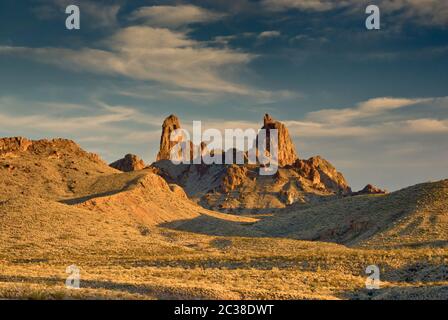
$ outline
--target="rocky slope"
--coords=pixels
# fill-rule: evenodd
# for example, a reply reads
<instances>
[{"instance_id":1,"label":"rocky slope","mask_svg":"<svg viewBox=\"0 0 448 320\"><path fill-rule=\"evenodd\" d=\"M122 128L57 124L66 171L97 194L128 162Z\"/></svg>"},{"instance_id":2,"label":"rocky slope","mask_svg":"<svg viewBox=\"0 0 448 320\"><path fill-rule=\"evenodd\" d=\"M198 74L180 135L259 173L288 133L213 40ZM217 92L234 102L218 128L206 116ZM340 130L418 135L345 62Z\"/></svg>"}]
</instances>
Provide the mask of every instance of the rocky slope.
<instances>
[{"instance_id":1,"label":"rocky slope","mask_svg":"<svg viewBox=\"0 0 448 320\"><path fill-rule=\"evenodd\" d=\"M281 216L265 219L254 226L258 231L265 232L270 235L306 240L334 242L355 246L360 246L369 248L413 246L418 247L448 247L448 179L438 182L416 185L390 194L362 195L355 197L349 197L306 208L298 206L293 206L282 212Z\"/></svg>"},{"instance_id":2,"label":"rocky slope","mask_svg":"<svg viewBox=\"0 0 448 320\"><path fill-rule=\"evenodd\" d=\"M177 185L170 185L151 168L125 173L111 168L95 154L86 152L73 141L62 139L32 141L24 138L6 138L0 140L0 201L7 203L34 201L38 199L45 199L50 207L55 203L67 205L66 212L71 206L117 216L128 215L134 220L148 226L178 220L195 218L203 214L218 215L220 214L205 210L188 199L182 188Z\"/></svg>"},{"instance_id":3,"label":"rocky slope","mask_svg":"<svg viewBox=\"0 0 448 320\"><path fill-rule=\"evenodd\" d=\"M58 199L72 196L80 191L87 189L90 184L101 175L118 173L118 171L108 166L98 155L84 151L73 141L64 139L42 140L33 141L25 138L0 138L0 199L4 199L11 195L21 195L41 197L52 199Z\"/></svg>"}]
</instances>

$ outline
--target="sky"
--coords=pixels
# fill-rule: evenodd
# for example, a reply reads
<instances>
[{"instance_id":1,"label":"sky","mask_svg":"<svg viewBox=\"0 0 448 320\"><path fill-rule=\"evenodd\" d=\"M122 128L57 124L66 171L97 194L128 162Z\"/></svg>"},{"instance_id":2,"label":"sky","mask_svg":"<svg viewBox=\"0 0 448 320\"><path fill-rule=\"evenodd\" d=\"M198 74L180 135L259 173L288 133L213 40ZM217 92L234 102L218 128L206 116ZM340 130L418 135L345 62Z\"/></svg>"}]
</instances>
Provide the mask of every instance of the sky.
<instances>
[{"instance_id":1,"label":"sky","mask_svg":"<svg viewBox=\"0 0 448 320\"><path fill-rule=\"evenodd\" d=\"M163 119L172 113L178 115L184 127L190 128L193 121L202 121L204 128L260 128L265 112L285 123L293 137L300 159L321 155L342 172L354 190L371 183L391 191L422 182L448 179L448 1L424 0L333 1L327 0L195 0L190 1L96 0L1 0L0 5L0 136L25 136L33 139L62 137L72 139L89 151L98 153L109 163L130 152L139 155L149 164L154 160L158 149ZM366 30L366 6L376 4L381 12L381 30ZM80 30L67 30L65 7L73 4L79 6L81 18Z\"/></svg>"}]
</instances>

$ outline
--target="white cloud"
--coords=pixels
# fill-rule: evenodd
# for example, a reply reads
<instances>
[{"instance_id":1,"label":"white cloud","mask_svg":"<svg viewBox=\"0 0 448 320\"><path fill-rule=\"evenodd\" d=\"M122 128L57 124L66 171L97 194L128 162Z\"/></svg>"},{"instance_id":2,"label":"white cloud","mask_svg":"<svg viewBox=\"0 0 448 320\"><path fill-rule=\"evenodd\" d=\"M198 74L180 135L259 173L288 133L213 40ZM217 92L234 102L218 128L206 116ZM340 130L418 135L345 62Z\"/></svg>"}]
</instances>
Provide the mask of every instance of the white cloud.
<instances>
[{"instance_id":1,"label":"white cloud","mask_svg":"<svg viewBox=\"0 0 448 320\"><path fill-rule=\"evenodd\" d=\"M30 106L30 101L15 97L3 96L0 100L0 135L15 136L23 136L34 139L58 137L72 139L88 151L98 153L109 161L113 161L130 152L144 156L149 161L153 160L160 137L160 127L164 117L159 115L141 111L131 106L109 105L103 102L94 100L84 105L60 103L55 101L45 102L32 102L33 107L23 110L22 106Z\"/></svg>"},{"instance_id":2,"label":"white cloud","mask_svg":"<svg viewBox=\"0 0 448 320\"><path fill-rule=\"evenodd\" d=\"M192 5L183 5L171 6L164 5L158 6L142 7L133 12L130 17L131 20L141 21L147 25L161 27L175 28L194 23L203 23L217 20L223 17L223 15L203 8Z\"/></svg>"},{"instance_id":3,"label":"white cloud","mask_svg":"<svg viewBox=\"0 0 448 320\"><path fill-rule=\"evenodd\" d=\"M278 31L263 31L265 32L261 32L258 37L260 39L274 38L282 36L280 35L282 34Z\"/></svg>"},{"instance_id":4,"label":"white cloud","mask_svg":"<svg viewBox=\"0 0 448 320\"><path fill-rule=\"evenodd\" d=\"M292 136L302 140L314 138L323 139L361 139L380 140L388 137L392 137L428 134L438 134L448 132L448 97L408 99L404 98L380 97L361 102L352 108L340 109L324 109L314 112L307 113L302 120L282 120L289 130ZM411 114L403 112L398 117L391 120L381 117L386 115L391 111L419 104L423 110L428 106L436 106L447 109L446 119L416 118ZM227 128L256 129L261 128L261 122L243 121L225 121L213 119L202 119L204 128L216 128L222 130Z\"/></svg>"},{"instance_id":5,"label":"white cloud","mask_svg":"<svg viewBox=\"0 0 448 320\"><path fill-rule=\"evenodd\" d=\"M291 8L296 9L304 10L321 11L327 11L333 9L338 5L338 1L328 0L264 0L263 3L268 9L275 11L281 11L286 10ZM340 1L340 3L344 3L346 1Z\"/></svg>"},{"instance_id":6,"label":"white cloud","mask_svg":"<svg viewBox=\"0 0 448 320\"><path fill-rule=\"evenodd\" d=\"M312 121L337 124L347 123L357 119L361 119L373 116L376 116L388 111L405 107L425 102L431 101L431 99L412 99L394 98L384 97L382 98L377 98L366 101L359 104L355 108L333 109L325 109L309 113L307 119Z\"/></svg>"},{"instance_id":7,"label":"white cloud","mask_svg":"<svg viewBox=\"0 0 448 320\"><path fill-rule=\"evenodd\" d=\"M422 105L418 107L423 110L429 106L435 106L442 109L446 109L445 114L448 110L448 97L436 98L423 98L415 99L393 98L388 97L386 98L376 98L365 101L352 108L338 109L324 109L306 114L302 121L284 121L293 135L299 137L330 138L343 137L355 139L362 138L377 139L382 139L386 137L393 137L411 135L434 134L448 133L448 114L443 119L429 118L420 118L413 115L412 113L402 112L391 119L388 117L391 111L415 105Z\"/></svg>"},{"instance_id":8,"label":"white cloud","mask_svg":"<svg viewBox=\"0 0 448 320\"><path fill-rule=\"evenodd\" d=\"M90 133L93 131L111 131L119 130L117 125L126 122L131 122L135 124L141 124L145 126L159 126L163 119L152 115L144 114L133 107L116 105L112 106L100 101L92 101L90 105L86 105L62 103L52 101L48 102L38 102L34 103L34 108L28 110L27 114L14 114L13 111L18 109L19 105L28 105L30 101L25 101L21 99L13 97L0 97L0 116L0 128L5 129L29 129L39 131L52 132L57 135L63 133ZM71 111L76 111L76 115Z\"/></svg>"},{"instance_id":9,"label":"white cloud","mask_svg":"<svg viewBox=\"0 0 448 320\"><path fill-rule=\"evenodd\" d=\"M119 75L139 80L154 81L183 88L224 93L232 93L246 95L251 94L252 89L240 84L225 79L220 75L223 69L243 66L254 57L248 54L228 49L207 48L203 43L188 38L185 33L172 31L167 29L138 26L133 26L118 31L103 42L105 49L85 48L77 50L58 48L33 48L0 46L0 54L13 54L76 71L84 71L104 74Z\"/></svg>"},{"instance_id":10,"label":"white cloud","mask_svg":"<svg viewBox=\"0 0 448 320\"><path fill-rule=\"evenodd\" d=\"M394 1L386 0L382 0L378 6L386 12L399 14L402 18L411 20L414 19L420 24L425 25L429 25L448 26L448 1L432 0L400 0Z\"/></svg>"},{"instance_id":11,"label":"white cloud","mask_svg":"<svg viewBox=\"0 0 448 320\"><path fill-rule=\"evenodd\" d=\"M448 1L432 0L379 0L374 4L378 5L382 12L389 14L395 14L397 17L397 21L411 21L416 22L422 25L427 25L448 26ZM365 0L345 0L341 1L327 0L262 0L263 6L269 10L276 11L282 11L290 9L295 9L305 11L318 11L323 12L343 8L348 8L350 13L354 13L358 14L364 10L372 2Z\"/></svg>"},{"instance_id":12,"label":"white cloud","mask_svg":"<svg viewBox=\"0 0 448 320\"><path fill-rule=\"evenodd\" d=\"M364 136L368 135L372 133L372 129L366 127L354 125L341 126L333 125L326 123L321 123L306 121L285 121L285 125L289 128L291 135L299 138L308 137L330 138L337 137L355 137Z\"/></svg>"},{"instance_id":13,"label":"white cloud","mask_svg":"<svg viewBox=\"0 0 448 320\"><path fill-rule=\"evenodd\" d=\"M409 131L415 133L448 133L448 120L442 120L426 118L421 119L409 120L405 121L405 128Z\"/></svg>"},{"instance_id":14,"label":"white cloud","mask_svg":"<svg viewBox=\"0 0 448 320\"><path fill-rule=\"evenodd\" d=\"M167 49L186 48L200 45L196 41L188 39L185 33L173 31L168 29L139 26L133 26L120 30L111 36L111 37L104 41L113 51L121 51L134 53L135 51L140 50L140 53L145 53L160 49Z\"/></svg>"}]
</instances>

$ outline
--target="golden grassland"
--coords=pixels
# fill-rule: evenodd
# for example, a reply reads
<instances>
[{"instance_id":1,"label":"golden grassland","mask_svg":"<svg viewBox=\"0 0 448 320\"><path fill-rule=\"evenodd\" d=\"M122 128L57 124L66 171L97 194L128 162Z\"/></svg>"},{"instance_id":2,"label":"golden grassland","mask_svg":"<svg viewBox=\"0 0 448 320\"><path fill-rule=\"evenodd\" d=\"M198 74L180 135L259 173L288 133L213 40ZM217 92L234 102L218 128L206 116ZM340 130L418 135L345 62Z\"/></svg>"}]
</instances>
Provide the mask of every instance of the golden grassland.
<instances>
[{"instance_id":1,"label":"golden grassland","mask_svg":"<svg viewBox=\"0 0 448 320\"><path fill-rule=\"evenodd\" d=\"M45 150L37 155L27 154L0 156L0 299L282 299L448 299L447 198L448 181L424 184L384 196L367 196L338 199L311 207L295 206L272 214L237 216L207 210L190 201L181 190L170 185L149 170L130 173L120 173L98 162L68 153L52 157ZM365 268L376 264L381 270L381 289L367 291ZM77 290L65 288L66 268L75 264L81 271L81 288Z\"/></svg>"},{"instance_id":2,"label":"golden grassland","mask_svg":"<svg viewBox=\"0 0 448 320\"><path fill-rule=\"evenodd\" d=\"M0 265L0 294L2 298L58 299L65 298L170 299L300 299L447 298L448 250L444 248L365 249L351 248L332 243L261 237L211 236L148 225L144 228L130 218L110 216L106 213L93 214L89 211L60 204L54 206L35 200L31 209L39 215L29 217L34 223L33 229L19 224L15 230L2 219ZM381 268L382 290L370 291L365 289L365 268L373 263ZM73 264L81 269L81 290L69 290L65 288L66 267ZM32 224L25 218L11 218L11 223ZM245 222L232 222L244 228ZM20 215L27 211L20 207Z\"/></svg>"}]
</instances>

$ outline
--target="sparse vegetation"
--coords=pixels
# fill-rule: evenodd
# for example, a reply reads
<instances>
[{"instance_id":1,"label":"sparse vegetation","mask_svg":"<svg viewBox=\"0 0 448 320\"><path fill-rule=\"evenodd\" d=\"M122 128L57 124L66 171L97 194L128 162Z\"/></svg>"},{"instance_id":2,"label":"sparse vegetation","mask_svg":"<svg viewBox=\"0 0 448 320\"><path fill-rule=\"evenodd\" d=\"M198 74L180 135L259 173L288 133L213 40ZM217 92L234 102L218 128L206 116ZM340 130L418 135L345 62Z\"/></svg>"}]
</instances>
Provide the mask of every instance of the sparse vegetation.
<instances>
[{"instance_id":1,"label":"sparse vegetation","mask_svg":"<svg viewBox=\"0 0 448 320\"><path fill-rule=\"evenodd\" d=\"M108 167L103 163L57 146L46 145L43 152L26 151L0 155L0 298L43 299L373 299L448 299L447 199L448 181L419 185L388 195L349 197L314 206L291 206L287 211L261 215L237 216L207 210L181 196L161 178L150 170L122 173ZM373 263L381 269L381 289L376 291L365 290L365 268ZM70 290L65 287L66 267L74 264L81 270L81 290ZM54 151L59 151L59 157L49 157ZM83 170L71 170L72 166Z\"/></svg>"}]
</instances>

